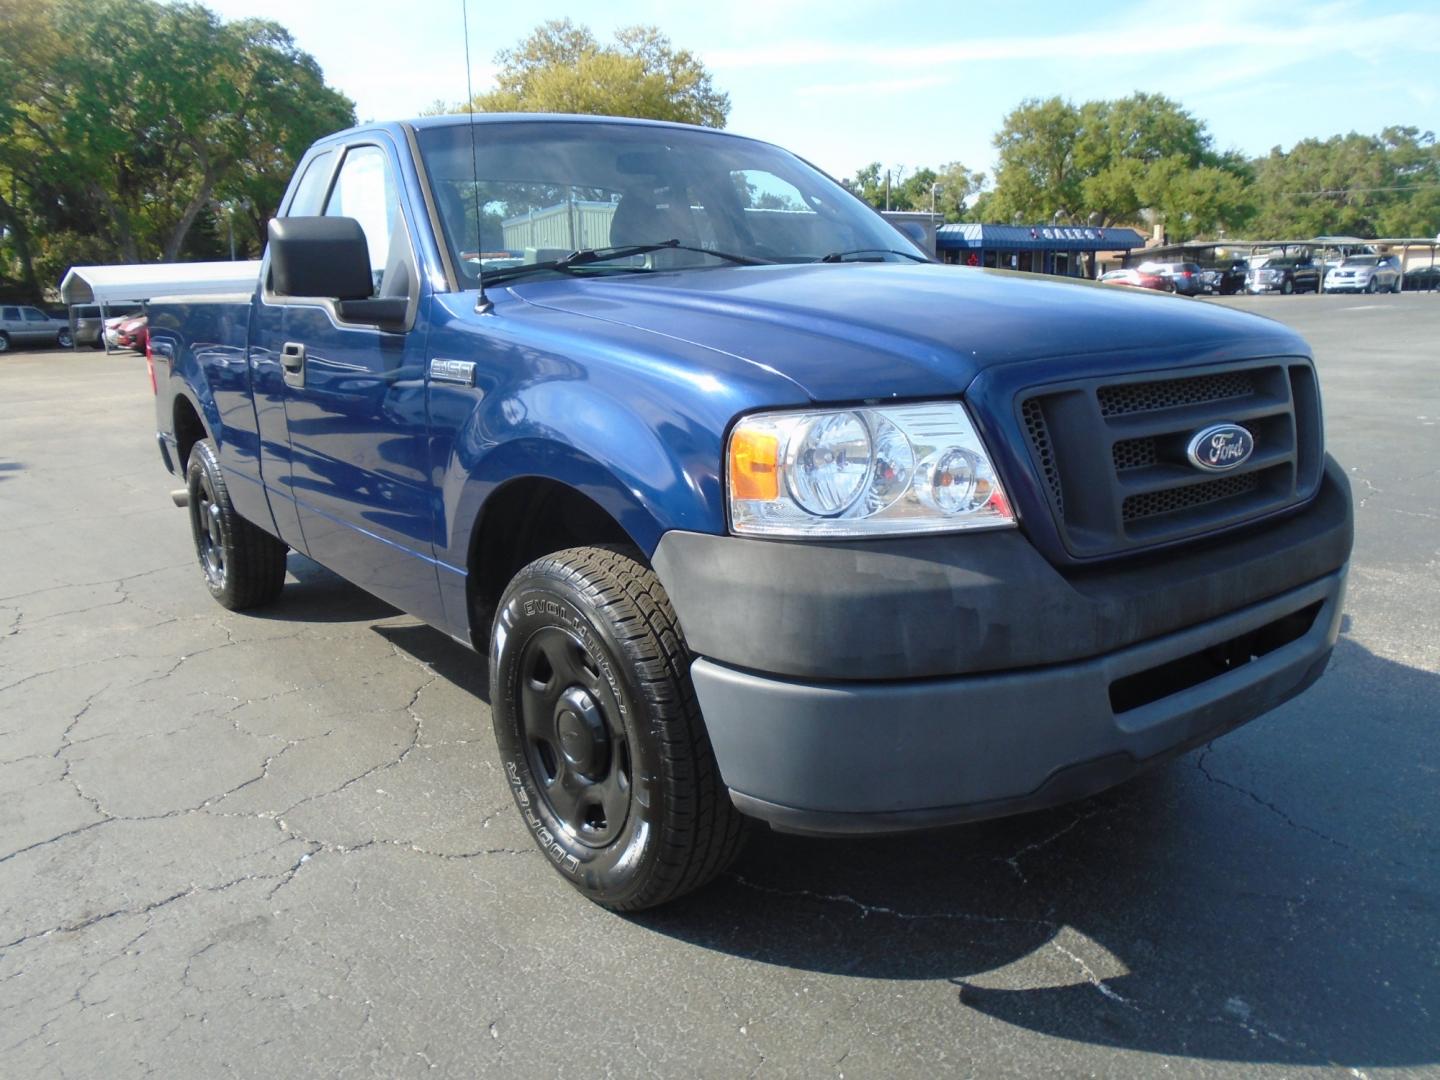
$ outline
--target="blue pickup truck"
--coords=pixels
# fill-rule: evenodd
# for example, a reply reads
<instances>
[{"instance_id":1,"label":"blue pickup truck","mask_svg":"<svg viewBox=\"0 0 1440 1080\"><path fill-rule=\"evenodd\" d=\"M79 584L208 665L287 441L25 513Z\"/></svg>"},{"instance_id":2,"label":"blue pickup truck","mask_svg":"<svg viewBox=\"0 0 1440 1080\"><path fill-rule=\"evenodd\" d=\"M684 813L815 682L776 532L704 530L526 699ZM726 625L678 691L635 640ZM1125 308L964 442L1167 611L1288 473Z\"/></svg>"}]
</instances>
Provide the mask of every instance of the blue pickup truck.
<instances>
[{"instance_id":1,"label":"blue pickup truck","mask_svg":"<svg viewBox=\"0 0 1440 1080\"><path fill-rule=\"evenodd\" d=\"M1301 692L1321 675L1336 639L1353 528L1348 483L1324 450L1320 397L1309 347L1279 324L1197 301L934 263L882 218L804 161L770 144L689 126L603 118L492 115L369 125L324 138L306 153L281 205L253 293L151 303L150 328L160 454L183 488L204 581L219 603L238 610L278 600L292 548L467 645L488 668L491 716L506 777L526 826L560 873L585 895L616 910L654 906L701 885L729 865L754 819L796 833L843 835L922 829L1030 810L1091 794L1238 726Z\"/></svg>"}]
</instances>

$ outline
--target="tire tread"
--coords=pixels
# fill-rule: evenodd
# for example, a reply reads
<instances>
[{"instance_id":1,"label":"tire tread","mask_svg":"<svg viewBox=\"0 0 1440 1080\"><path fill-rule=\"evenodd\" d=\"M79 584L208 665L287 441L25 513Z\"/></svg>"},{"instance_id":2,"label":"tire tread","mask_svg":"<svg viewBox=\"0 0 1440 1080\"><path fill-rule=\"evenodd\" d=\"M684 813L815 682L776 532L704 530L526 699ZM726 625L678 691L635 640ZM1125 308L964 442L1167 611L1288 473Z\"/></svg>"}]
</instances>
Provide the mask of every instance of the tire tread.
<instances>
[{"instance_id":1,"label":"tire tread","mask_svg":"<svg viewBox=\"0 0 1440 1080\"><path fill-rule=\"evenodd\" d=\"M197 441L191 451L191 469L198 467L208 472L215 499L221 510L221 528L232 549L226 561L226 582L223 590L210 589L216 600L230 610L243 610L268 604L278 596L285 582L288 546L240 515L231 503L214 443L209 438Z\"/></svg>"},{"instance_id":2,"label":"tire tread","mask_svg":"<svg viewBox=\"0 0 1440 1080\"><path fill-rule=\"evenodd\" d=\"M659 848L647 882L619 903L600 898L599 902L616 910L637 910L662 904L701 887L722 873L738 855L747 836L747 820L734 808L718 770L689 672L691 656L672 606L658 578L634 549L608 545L566 549L546 556L529 565L517 578L534 575L560 577L589 599L609 625L657 724L661 751L667 765L664 804L669 811L658 832Z\"/></svg>"}]
</instances>

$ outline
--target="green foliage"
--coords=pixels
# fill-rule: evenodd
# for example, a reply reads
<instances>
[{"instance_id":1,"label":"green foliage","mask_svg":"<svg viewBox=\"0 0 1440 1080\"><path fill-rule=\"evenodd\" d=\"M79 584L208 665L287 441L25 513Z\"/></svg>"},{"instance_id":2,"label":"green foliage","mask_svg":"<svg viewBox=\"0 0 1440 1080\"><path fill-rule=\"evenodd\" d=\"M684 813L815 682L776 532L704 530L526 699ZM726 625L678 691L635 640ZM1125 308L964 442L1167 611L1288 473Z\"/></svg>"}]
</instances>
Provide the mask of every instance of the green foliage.
<instances>
[{"instance_id":1,"label":"green foliage","mask_svg":"<svg viewBox=\"0 0 1440 1080\"><path fill-rule=\"evenodd\" d=\"M1204 124L1165 96L1138 92L1121 100L1088 102L1078 107L1063 99L1027 100L1009 114L994 141L1000 156L994 195L988 209L1002 220L1050 221L1105 225L1137 221L1146 209L1156 214L1176 240L1245 224L1255 210L1248 191L1249 168L1241 158L1218 153Z\"/></svg>"},{"instance_id":2,"label":"green foliage","mask_svg":"<svg viewBox=\"0 0 1440 1080\"><path fill-rule=\"evenodd\" d=\"M474 97L473 106L479 112L544 112L613 115L674 121L723 128L729 113L729 96L715 88L710 73L691 51L675 48L668 37L652 26L635 26L617 30L613 44L602 45L589 29L566 18L546 22L514 47L497 53L497 89Z\"/></svg>"},{"instance_id":3,"label":"green foliage","mask_svg":"<svg viewBox=\"0 0 1440 1080\"><path fill-rule=\"evenodd\" d=\"M1389 127L1377 136L1337 135L1325 140L1306 139L1285 152L1278 147L1256 162L1256 196L1261 208L1255 230L1269 236L1351 235L1356 236L1433 236L1440 232L1440 151L1433 134L1410 127Z\"/></svg>"},{"instance_id":4,"label":"green foliage","mask_svg":"<svg viewBox=\"0 0 1440 1080\"><path fill-rule=\"evenodd\" d=\"M318 67L277 24L252 19L225 24L203 6L139 0L0 0L0 148L0 184L7 197L0 209L0 275L17 277L32 296L75 262L172 260L184 254L220 255L212 246L196 250L190 238L219 244L218 204L224 202L241 229L239 249L253 255L262 243L264 222L276 206L295 162L317 135L354 123L353 103L325 85Z\"/></svg>"},{"instance_id":5,"label":"green foliage","mask_svg":"<svg viewBox=\"0 0 1440 1080\"><path fill-rule=\"evenodd\" d=\"M948 222L967 220L971 200L977 195L984 181L985 173L972 171L959 162L950 162L936 170L926 166L908 174L902 165L890 170L889 209L896 210L929 212L932 208ZM887 207L886 170L880 162L873 162L856 172L855 177L842 180L842 185L875 208L883 210Z\"/></svg>"}]
</instances>

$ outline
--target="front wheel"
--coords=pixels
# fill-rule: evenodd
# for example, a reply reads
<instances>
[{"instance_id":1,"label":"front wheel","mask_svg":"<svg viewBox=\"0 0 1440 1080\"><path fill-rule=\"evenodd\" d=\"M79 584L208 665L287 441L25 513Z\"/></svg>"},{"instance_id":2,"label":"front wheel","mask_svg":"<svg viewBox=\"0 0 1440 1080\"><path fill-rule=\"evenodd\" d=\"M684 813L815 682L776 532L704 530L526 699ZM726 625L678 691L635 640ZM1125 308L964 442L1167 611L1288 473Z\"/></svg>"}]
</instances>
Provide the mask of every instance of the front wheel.
<instances>
[{"instance_id":1,"label":"front wheel","mask_svg":"<svg viewBox=\"0 0 1440 1080\"><path fill-rule=\"evenodd\" d=\"M231 504L214 442L206 438L197 442L190 452L186 474L190 518L196 551L209 592L223 606L234 611L259 606L273 600L284 586L287 546L237 513Z\"/></svg>"},{"instance_id":2,"label":"front wheel","mask_svg":"<svg viewBox=\"0 0 1440 1080\"><path fill-rule=\"evenodd\" d=\"M1376 293L1378 289L1377 281L1372 277L1365 287L1365 292L1372 295Z\"/></svg>"},{"instance_id":3,"label":"front wheel","mask_svg":"<svg viewBox=\"0 0 1440 1080\"><path fill-rule=\"evenodd\" d=\"M0 354L8 352L10 347L10 340L7 334L0 332Z\"/></svg>"},{"instance_id":4,"label":"front wheel","mask_svg":"<svg viewBox=\"0 0 1440 1080\"><path fill-rule=\"evenodd\" d=\"M1292 280L1287 279L1283 282L1281 290L1283 295L1291 295L1294 291L1294 285Z\"/></svg>"},{"instance_id":5,"label":"front wheel","mask_svg":"<svg viewBox=\"0 0 1440 1080\"><path fill-rule=\"evenodd\" d=\"M61 348L73 348L73 339L71 333L67 328L59 331L57 335L57 346Z\"/></svg>"},{"instance_id":6,"label":"front wheel","mask_svg":"<svg viewBox=\"0 0 1440 1080\"><path fill-rule=\"evenodd\" d=\"M658 579L633 550L606 546L564 550L531 563L517 574L502 597L493 628L490 666L492 719L506 779L531 836L562 876L589 899L614 910L637 910L662 904L709 882L729 865L743 844L744 824L721 781L689 675L690 656L671 605Z\"/></svg>"}]
</instances>

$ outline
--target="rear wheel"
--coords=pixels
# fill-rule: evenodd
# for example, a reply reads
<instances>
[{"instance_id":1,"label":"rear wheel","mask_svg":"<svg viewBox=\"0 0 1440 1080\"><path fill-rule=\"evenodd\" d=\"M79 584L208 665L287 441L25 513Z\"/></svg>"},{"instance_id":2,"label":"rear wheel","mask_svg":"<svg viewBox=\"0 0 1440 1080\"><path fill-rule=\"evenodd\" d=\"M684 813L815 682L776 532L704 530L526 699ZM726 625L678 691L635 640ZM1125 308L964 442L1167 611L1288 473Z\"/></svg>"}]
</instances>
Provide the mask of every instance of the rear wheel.
<instances>
[{"instance_id":1,"label":"rear wheel","mask_svg":"<svg viewBox=\"0 0 1440 1080\"><path fill-rule=\"evenodd\" d=\"M662 904L707 883L727 867L741 848L744 824L720 778L689 675L690 656L669 601L654 573L628 548L588 547L565 550L532 563L517 574L501 599L493 631L490 669L492 718L507 782L533 838L563 877L586 897L615 910L637 910Z\"/></svg>"},{"instance_id":2,"label":"rear wheel","mask_svg":"<svg viewBox=\"0 0 1440 1080\"><path fill-rule=\"evenodd\" d=\"M197 554L210 594L227 609L238 610L259 606L275 599L285 582L287 546L237 513L231 504L213 440L199 440L190 451L186 475L190 518Z\"/></svg>"},{"instance_id":3,"label":"rear wheel","mask_svg":"<svg viewBox=\"0 0 1440 1080\"><path fill-rule=\"evenodd\" d=\"M0 332L0 353L8 352L10 347L10 340L7 334Z\"/></svg>"}]
</instances>

